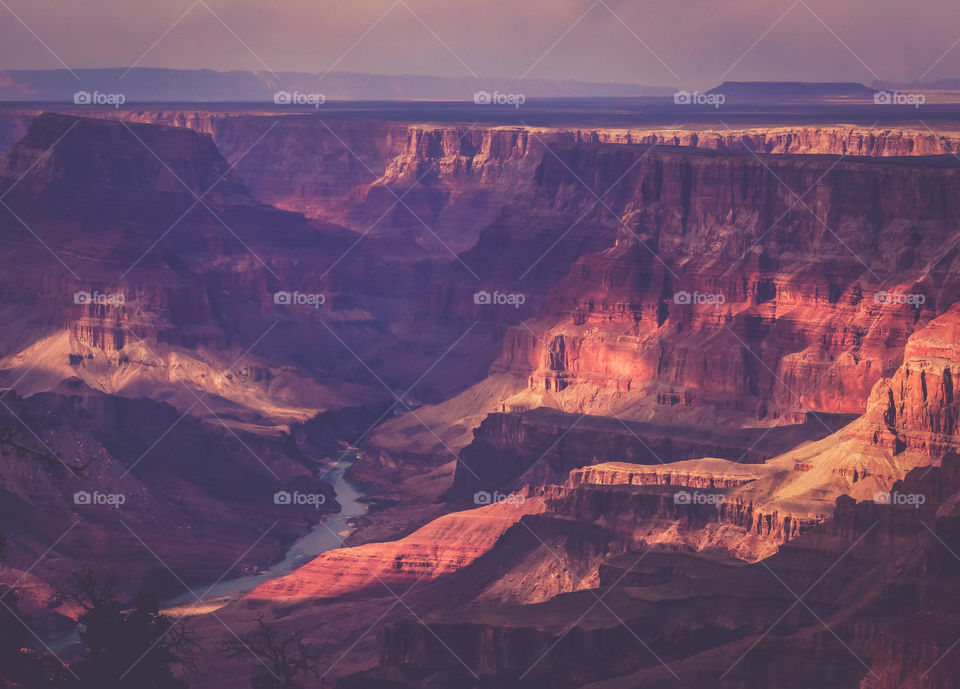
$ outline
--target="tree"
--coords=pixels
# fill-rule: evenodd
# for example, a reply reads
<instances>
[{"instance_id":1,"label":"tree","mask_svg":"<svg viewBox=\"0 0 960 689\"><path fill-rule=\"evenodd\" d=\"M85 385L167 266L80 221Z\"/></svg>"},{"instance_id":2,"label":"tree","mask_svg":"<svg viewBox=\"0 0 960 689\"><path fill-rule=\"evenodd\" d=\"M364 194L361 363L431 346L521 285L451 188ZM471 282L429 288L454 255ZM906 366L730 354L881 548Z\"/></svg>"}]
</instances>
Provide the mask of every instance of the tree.
<instances>
[{"instance_id":1,"label":"tree","mask_svg":"<svg viewBox=\"0 0 960 689\"><path fill-rule=\"evenodd\" d=\"M7 586L0 586L0 689L56 689L74 686L73 675L52 654L25 648L27 643L29 618L19 610L19 598L15 590ZM49 463L60 463L77 476L84 471L92 460L82 465L69 465L62 460L59 454L46 451L36 444L28 445L19 440L19 429L11 425L2 425L0 429L0 458L12 455L42 460ZM0 556L2 556L6 543L6 537L0 533Z\"/></svg>"},{"instance_id":2,"label":"tree","mask_svg":"<svg viewBox=\"0 0 960 689\"><path fill-rule=\"evenodd\" d=\"M284 637L264 621L261 615L256 618L257 628L253 631L238 638L229 638L221 645L221 652L229 658L247 658L252 653L260 661L257 665L256 673L250 679L251 689L302 689L302 685L297 682L297 678L310 676L319 677L319 653L312 644L303 642L304 630L300 629Z\"/></svg>"},{"instance_id":3,"label":"tree","mask_svg":"<svg viewBox=\"0 0 960 689\"><path fill-rule=\"evenodd\" d=\"M59 595L60 599L74 602L84 610L77 620L81 626L80 639L87 648L86 653L70 666L80 679L81 689L185 689L188 685L174 675L172 667L178 666L195 671L194 659L198 648L186 626L160 613L157 598L149 593L138 593L131 607L117 600L115 581L109 576L95 570L71 573L69 586Z\"/></svg>"},{"instance_id":4,"label":"tree","mask_svg":"<svg viewBox=\"0 0 960 689\"><path fill-rule=\"evenodd\" d=\"M75 475L82 473L92 462L92 458L82 465L72 465L65 462L61 457L59 452L49 451L46 447L42 447L38 444L28 445L19 440L19 429L11 425L2 425L0 429L0 456L6 457L12 454L37 459L53 464L61 464Z\"/></svg>"},{"instance_id":5,"label":"tree","mask_svg":"<svg viewBox=\"0 0 960 689\"><path fill-rule=\"evenodd\" d=\"M50 654L25 648L27 643L29 618L19 611L19 598L15 590L6 586L0 586L0 689L12 689L16 688L31 689L64 689L72 686L70 673ZM0 556L5 544L5 538L0 534Z\"/></svg>"}]
</instances>

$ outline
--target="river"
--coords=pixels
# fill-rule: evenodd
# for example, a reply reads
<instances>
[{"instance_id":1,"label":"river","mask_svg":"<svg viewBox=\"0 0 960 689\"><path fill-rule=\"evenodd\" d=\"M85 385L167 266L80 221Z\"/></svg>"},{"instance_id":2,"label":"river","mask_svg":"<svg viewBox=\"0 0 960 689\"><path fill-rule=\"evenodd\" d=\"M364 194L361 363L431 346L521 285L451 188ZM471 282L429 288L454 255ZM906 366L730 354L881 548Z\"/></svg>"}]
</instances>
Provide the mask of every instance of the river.
<instances>
[{"instance_id":1,"label":"river","mask_svg":"<svg viewBox=\"0 0 960 689\"><path fill-rule=\"evenodd\" d=\"M348 520L366 514L368 507L360 501L365 496L345 478L345 472L358 456L360 450L353 449L342 456L321 478L333 486L341 510L338 514L328 517L295 543L287 552L283 559L259 574L222 580L212 585L197 586L190 591L164 602L164 609L198 606L205 607L196 601L199 597L217 607L214 602L249 591L264 582L284 576L321 554L340 547L350 529Z\"/></svg>"},{"instance_id":2,"label":"river","mask_svg":"<svg viewBox=\"0 0 960 689\"><path fill-rule=\"evenodd\" d=\"M360 451L352 448L320 476L333 486L341 511L337 514L328 517L295 543L287 552L284 558L260 574L231 578L224 578L216 583L198 586L183 594L163 601L161 605L164 612L174 617L203 613L218 609L240 594L247 592L264 582L286 575L324 552L339 548L350 529L347 520L366 514L368 507L360 501L365 496L345 479L345 472L358 458ZM78 632L74 629L67 633L48 640L47 647L59 653L67 650L78 642Z\"/></svg>"}]
</instances>

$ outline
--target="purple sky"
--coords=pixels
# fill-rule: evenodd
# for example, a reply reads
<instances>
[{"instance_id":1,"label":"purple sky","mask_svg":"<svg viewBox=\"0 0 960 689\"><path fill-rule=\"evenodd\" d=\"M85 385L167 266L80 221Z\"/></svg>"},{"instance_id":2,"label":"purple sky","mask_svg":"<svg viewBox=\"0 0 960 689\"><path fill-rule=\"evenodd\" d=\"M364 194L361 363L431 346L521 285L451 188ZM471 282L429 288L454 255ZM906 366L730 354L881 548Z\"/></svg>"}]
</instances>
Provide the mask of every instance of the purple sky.
<instances>
[{"instance_id":1,"label":"purple sky","mask_svg":"<svg viewBox=\"0 0 960 689\"><path fill-rule=\"evenodd\" d=\"M956 0L731 0L409 0L200 0L139 1L121 0L1 0L0 13L0 68L57 68L63 62L70 67L145 66L187 68L323 71L331 69L393 74L478 75L625 82L693 88L711 87L722 78L740 80L912 80L960 76L960 42L960 10Z\"/></svg>"}]
</instances>

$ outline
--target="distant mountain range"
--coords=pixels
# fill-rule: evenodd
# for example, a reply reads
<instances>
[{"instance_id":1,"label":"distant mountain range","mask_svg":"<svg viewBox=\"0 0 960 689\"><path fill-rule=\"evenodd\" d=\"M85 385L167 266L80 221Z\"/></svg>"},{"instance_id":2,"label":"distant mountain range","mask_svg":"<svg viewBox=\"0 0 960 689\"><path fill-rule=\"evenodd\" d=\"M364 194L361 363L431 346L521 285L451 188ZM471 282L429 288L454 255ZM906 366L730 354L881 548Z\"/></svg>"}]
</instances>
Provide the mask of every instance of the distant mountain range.
<instances>
[{"instance_id":1,"label":"distant mountain range","mask_svg":"<svg viewBox=\"0 0 960 689\"><path fill-rule=\"evenodd\" d=\"M728 102L735 103L753 102L842 101L871 100L877 90L858 82L747 82L727 81L707 92L711 94L722 94Z\"/></svg>"},{"instance_id":2,"label":"distant mountain range","mask_svg":"<svg viewBox=\"0 0 960 689\"><path fill-rule=\"evenodd\" d=\"M890 90L902 90L912 89L921 91L930 90L953 91L960 91L960 78L944 78L929 82L896 82L878 81L874 82L874 86L879 89Z\"/></svg>"},{"instance_id":3,"label":"distant mountain range","mask_svg":"<svg viewBox=\"0 0 960 689\"><path fill-rule=\"evenodd\" d=\"M670 87L654 87L631 84L501 78L456 78L409 75L381 75L346 72L317 73L191 70L148 68L111 68L105 69L55 70L0 70L0 101L72 102L76 93L122 94L127 102L261 102L272 104L276 93L302 94L303 98L320 95L329 100L472 100L475 94L521 94L528 98L668 96L675 91Z\"/></svg>"},{"instance_id":4,"label":"distant mountain range","mask_svg":"<svg viewBox=\"0 0 960 689\"><path fill-rule=\"evenodd\" d=\"M339 71L326 73L197 70L150 68L108 68L102 69L0 70L0 102L32 102L106 105L140 103L235 103L308 106L330 101L471 101L511 105L531 99L570 98L671 98L679 90L673 87L632 84L486 77L480 78L458 78L416 75L381 75ZM700 94L722 95L726 104L847 103L871 101L877 90L960 91L960 79L942 79L934 82L907 84L878 81L869 86L856 82L749 82L727 81ZM697 104L697 92L679 91L694 98L680 102Z\"/></svg>"}]
</instances>

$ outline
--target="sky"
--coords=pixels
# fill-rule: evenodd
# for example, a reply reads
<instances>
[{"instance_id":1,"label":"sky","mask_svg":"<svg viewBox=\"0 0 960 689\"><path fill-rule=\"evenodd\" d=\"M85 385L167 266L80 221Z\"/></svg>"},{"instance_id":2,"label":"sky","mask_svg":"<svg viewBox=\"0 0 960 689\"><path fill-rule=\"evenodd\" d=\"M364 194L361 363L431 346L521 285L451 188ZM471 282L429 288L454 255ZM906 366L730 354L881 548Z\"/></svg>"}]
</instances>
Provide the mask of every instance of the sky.
<instances>
[{"instance_id":1,"label":"sky","mask_svg":"<svg viewBox=\"0 0 960 689\"><path fill-rule=\"evenodd\" d=\"M0 69L117 67L126 66L321 72L339 70L373 73L520 77L645 84L691 89L708 88L723 80L888 81L908 82L960 76L960 7L955 0L707 0L247 0L0 0Z\"/></svg>"}]
</instances>

